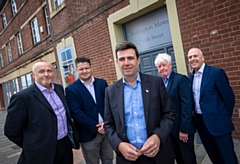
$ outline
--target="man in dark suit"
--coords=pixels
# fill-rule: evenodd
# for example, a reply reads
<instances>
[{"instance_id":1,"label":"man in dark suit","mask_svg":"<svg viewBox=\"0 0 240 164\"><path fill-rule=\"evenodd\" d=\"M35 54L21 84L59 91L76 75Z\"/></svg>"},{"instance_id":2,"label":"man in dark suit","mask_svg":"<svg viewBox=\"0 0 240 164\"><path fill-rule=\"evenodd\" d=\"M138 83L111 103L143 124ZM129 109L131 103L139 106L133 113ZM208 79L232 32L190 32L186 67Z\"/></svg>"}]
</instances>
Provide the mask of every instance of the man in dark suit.
<instances>
[{"instance_id":1,"label":"man in dark suit","mask_svg":"<svg viewBox=\"0 0 240 164\"><path fill-rule=\"evenodd\" d=\"M124 77L111 86L106 89L105 98L105 130L109 141L111 145L116 152L117 156L116 157L118 164L131 164L135 163L138 164L142 163L151 164L174 164L174 154L171 147L169 136L174 120L174 112L171 107L170 100L168 97L166 89L160 77L139 73L138 68L140 61L138 51L136 47L133 43L124 41L116 46L116 51L117 64Z\"/></svg>"},{"instance_id":2,"label":"man in dark suit","mask_svg":"<svg viewBox=\"0 0 240 164\"><path fill-rule=\"evenodd\" d=\"M192 86L195 114L195 118L198 132L204 146L213 164L236 164L238 163L236 155L234 151L234 147L231 135L234 128L233 124L231 120L232 115L235 102L235 98L234 94L224 70L215 67L209 66L204 63L204 57L201 50L197 48L191 48L188 53L188 59L189 63L193 70L192 74L190 75L190 79Z\"/></svg>"},{"instance_id":3,"label":"man in dark suit","mask_svg":"<svg viewBox=\"0 0 240 164\"><path fill-rule=\"evenodd\" d=\"M53 68L50 62L41 61L34 64L32 70L32 75L35 81L35 83L26 89L19 92L12 96L9 105L4 130L6 136L17 145L23 149L18 162L20 164L68 164L73 163L73 157L72 148L79 148L77 132L73 131L74 129L69 110L64 95L64 91L61 85L52 83L53 77Z\"/></svg>"},{"instance_id":4,"label":"man in dark suit","mask_svg":"<svg viewBox=\"0 0 240 164\"><path fill-rule=\"evenodd\" d=\"M176 160L178 164L196 164L196 156L194 150L194 138L195 128L194 123L192 117L192 98L191 87L190 82L187 76L172 71L172 61L171 56L165 53L162 53L157 56L155 60L155 64L162 79L167 89L169 97L170 97L173 108L175 112L175 119L173 127L170 136L172 142L172 146L174 151Z\"/></svg>"},{"instance_id":5,"label":"man in dark suit","mask_svg":"<svg viewBox=\"0 0 240 164\"><path fill-rule=\"evenodd\" d=\"M79 138L84 158L87 164L98 164L101 158L102 164L112 164L113 160L113 151L105 135L104 126L104 104L105 88L108 86L106 81L102 79L92 77L91 64L90 59L86 57L76 57L75 62L77 69L76 69L79 79L74 82L66 87L66 96L69 107L76 126L78 130L79 134Z\"/></svg>"}]
</instances>

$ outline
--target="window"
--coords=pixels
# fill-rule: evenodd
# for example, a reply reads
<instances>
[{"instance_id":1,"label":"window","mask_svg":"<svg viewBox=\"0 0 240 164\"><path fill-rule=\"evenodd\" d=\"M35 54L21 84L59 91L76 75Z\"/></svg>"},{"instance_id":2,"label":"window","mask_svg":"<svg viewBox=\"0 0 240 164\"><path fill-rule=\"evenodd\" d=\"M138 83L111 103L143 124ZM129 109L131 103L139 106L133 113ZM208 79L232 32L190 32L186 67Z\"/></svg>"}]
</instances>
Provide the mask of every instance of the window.
<instances>
[{"instance_id":1,"label":"window","mask_svg":"<svg viewBox=\"0 0 240 164\"><path fill-rule=\"evenodd\" d=\"M10 43L7 43L7 47L8 55L9 62L13 61L12 60L12 53Z\"/></svg>"},{"instance_id":2,"label":"window","mask_svg":"<svg viewBox=\"0 0 240 164\"><path fill-rule=\"evenodd\" d=\"M7 26L7 21L6 14L4 12L2 16L4 28L8 27Z\"/></svg>"},{"instance_id":3,"label":"window","mask_svg":"<svg viewBox=\"0 0 240 164\"><path fill-rule=\"evenodd\" d=\"M32 32L34 43L35 44L39 42L40 40L39 30L38 27L37 18L34 18L31 23Z\"/></svg>"},{"instance_id":4,"label":"window","mask_svg":"<svg viewBox=\"0 0 240 164\"><path fill-rule=\"evenodd\" d=\"M11 96L12 96L10 88L9 82L8 82L4 83L4 85L6 87L4 87L6 91L6 93L7 103L5 100L6 104L9 104Z\"/></svg>"},{"instance_id":5,"label":"window","mask_svg":"<svg viewBox=\"0 0 240 164\"><path fill-rule=\"evenodd\" d=\"M63 76L65 80L66 85L67 85L75 81L76 77L74 62L73 55L72 56L72 51L71 47L68 47L60 51L60 56L62 63L63 69L62 67L63 72Z\"/></svg>"},{"instance_id":6,"label":"window","mask_svg":"<svg viewBox=\"0 0 240 164\"><path fill-rule=\"evenodd\" d=\"M14 94L18 92L19 92L19 90L18 79L16 78L11 80L12 86L12 93Z\"/></svg>"},{"instance_id":7,"label":"window","mask_svg":"<svg viewBox=\"0 0 240 164\"><path fill-rule=\"evenodd\" d=\"M50 23L49 12L47 7L45 7L45 14L47 27L48 34L50 34L50 29L51 31L50 27Z\"/></svg>"},{"instance_id":8,"label":"window","mask_svg":"<svg viewBox=\"0 0 240 164\"><path fill-rule=\"evenodd\" d=\"M17 6L15 0L11 0L11 3L13 15L15 15L17 12Z\"/></svg>"},{"instance_id":9,"label":"window","mask_svg":"<svg viewBox=\"0 0 240 164\"><path fill-rule=\"evenodd\" d=\"M3 57L1 51L0 54L0 58L1 68L4 67L4 62Z\"/></svg>"},{"instance_id":10,"label":"window","mask_svg":"<svg viewBox=\"0 0 240 164\"><path fill-rule=\"evenodd\" d=\"M22 54L23 52L23 47L22 43L21 34L19 33L17 33L16 38L17 36L17 40L18 50L19 54Z\"/></svg>"},{"instance_id":11,"label":"window","mask_svg":"<svg viewBox=\"0 0 240 164\"><path fill-rule=\"evenodd\" d=\"M21 82L21 86L23 90L24 89L28 87L32 84L32 80L31 73L24 75L20 77Z\"/></svg>"},{"instance_id":12,"label":"window","mask_svg":"<svg viewBox=\"0 0 240 164\"><path fill-rule=\"evenodd\" d=\"M54 0L54 8L56 8L60 6L63 2L63 0Z\"/></svg>"}]
</instances>

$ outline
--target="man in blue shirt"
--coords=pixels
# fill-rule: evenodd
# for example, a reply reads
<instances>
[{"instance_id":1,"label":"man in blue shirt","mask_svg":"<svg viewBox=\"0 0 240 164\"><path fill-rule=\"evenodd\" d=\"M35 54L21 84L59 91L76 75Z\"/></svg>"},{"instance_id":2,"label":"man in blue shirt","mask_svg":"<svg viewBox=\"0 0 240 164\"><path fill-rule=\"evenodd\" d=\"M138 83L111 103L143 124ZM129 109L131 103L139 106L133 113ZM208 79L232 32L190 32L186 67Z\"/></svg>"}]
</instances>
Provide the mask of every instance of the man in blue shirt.
<instances>
[{"instance_id":1,"label":"man in blue shirt","mask_svg":"<svg viewBox=\"0 0 240 164\"><path fill-rule=\"evenodd\" d=\"M139 73L138 68L140 61L138 51L136 47L133 43L124 41L116 46L116 51L117 64L124 77L106 89L105 96L105 114L104 125L106 134L110 144L116 152L116 162L120 164L144 163L153 164L163 163L166 164L174 164L174 154L171 148L171 144L169 139L169 135L174 121L174 112L171 107L170 101L168 97L166 89L161 78L160 77Z\"/></svg>"},{"instance_id":2,"label":"man in blue shirt","mask_svg":"<svg viewBox=\"0 0 240 164\"><path fill-rule=\"evenodd\" d=\"M229 83L228 78L224 70L219 68L207 65L204 61L205 60L204 56L202 52L199 48L191 48L188 52L188 60L190 65L193 70L192 74L190 76L190 81L192 85L193 99L194 116L198 133L209 157L213 164L238 164L238 160L235 153L234 148L232 137L232 131L234 130L234 126L231 120L235 103L235 96L233 91Z\"/></svg>"}]
</instances>

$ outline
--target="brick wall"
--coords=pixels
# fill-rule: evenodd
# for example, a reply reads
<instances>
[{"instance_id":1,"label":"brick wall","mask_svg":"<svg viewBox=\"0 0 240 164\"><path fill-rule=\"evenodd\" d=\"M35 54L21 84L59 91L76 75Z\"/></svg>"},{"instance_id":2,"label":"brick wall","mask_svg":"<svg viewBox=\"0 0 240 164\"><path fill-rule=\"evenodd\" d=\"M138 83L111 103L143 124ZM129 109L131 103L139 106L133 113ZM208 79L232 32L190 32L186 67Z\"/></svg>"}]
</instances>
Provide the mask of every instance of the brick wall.
<instances>
[{"instance_id":1,"label":"brick wall","mask_svg":"<svg viewBox=\"0 0 240 164\"><path fill-rule=\"evenodd\" d=\"M199 1L195 0L177 0L177 6L184 49L185 53L192 47L197 47L202 49L207 64L223 68L226 72L230 81L230 84L234 90L236 101L232 119L234 123L235 127L235 131L233 133L233 137L240 139L240 75L240 18L240 14L239 10L240 6L240 0L216 0L218 1L206 0Z\"/></svg>"},{"instance_id":2,"label":"brick wall","mask_svg":"<svg viewBox=\"0 0 240 164\"><path fill-rule=\"evenodd\" d=\"M43 26L44 30L44 32L39 34L41 39L40 42L36 45L34 45L32 35L31 22L26 22L27 18L29 18L41 5L44 1L45 0L41 0L37 1L31 0L26 1L20 0L22 1L18 1L18 13L14 16L16 17L12 17L12 10L10 4L10 2L8 2L7 6L4 11L8 16L9 14L9 19L7 20L11 20L11 22L5 30L0 37L0 47L1 47L9 41L10 41L13 58L14 61L10 63L8 61L6 51L7 53L6 46L3 50L2 48L2 52L4 59L4 63L5 67L4 68L0 70L0 75L12 69L30 59L34 57L35 57L51 47L51 42L51 38L47 34L45 16L44 12L44 8L40 9L39 12L37 12L35 16L37 19L38 23L38 27ZM11 40L8 39L10 38L16 34L17 32L21 32L22 41L24 52L21 56L18 53L16 38L13 37ZM19 28L25 23L25 27L24 25L22 29ZM21 9L19 8L23 3L24 5ZM19 2L23 2L20 5Z\"/></svg>"},{"instance_id":3,"label":"brick wall","mask_svg":"<svg viewBox=\"0 0 240 164\"><path fill-rule=\"evenodd\" d=\"M110 13L118 10L130 2L127 0L101 0L92 2L86 1L74 1L66 0L66 8L60 12L51 20L52 28L52 34L53 42L55 45L60 42L61 38L66 38L71 35L74 39L75 47L77 56L88 56L91 60L93 71L94 76L106 79L108 83L115 82L117 78L115 70L114 63L109 35L107 23L107 19Z\"/></svg>"}]
</instances>

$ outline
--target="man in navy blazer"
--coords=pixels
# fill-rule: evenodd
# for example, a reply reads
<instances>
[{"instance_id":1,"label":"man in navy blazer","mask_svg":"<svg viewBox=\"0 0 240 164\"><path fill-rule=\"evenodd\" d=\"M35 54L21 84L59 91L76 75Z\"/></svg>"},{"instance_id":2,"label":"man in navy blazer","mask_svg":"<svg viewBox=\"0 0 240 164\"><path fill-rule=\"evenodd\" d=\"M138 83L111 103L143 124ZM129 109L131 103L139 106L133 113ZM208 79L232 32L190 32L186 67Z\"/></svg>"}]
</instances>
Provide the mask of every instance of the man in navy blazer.
<instances>
[{"instance_id":1,"label":"man in navy blazer","mask_svg":"<svg viewBox=\"0 0 240 164\"><path fill-rule=\"evenodd\" d=\"M112 164L113 156L113 151L105 135L104 126L104 104L105 88L108 86L106 81L102 79L92 77L91 64L90 59L86 57L76 57L75 61L77 73L79 77L76 81L66 87L66 98L74 121L79 134L79 138L81 145L83 155L87 164L97 164L101 158L102 164Z\"/></svg>"},{"instance_id":2,"label":"man in navy blazer","mask_svg":"<svg viewBox=\"0 0 240 164\"><path fill-rule=\"evenodd\" d=\"M213 164L236 164L238 163L236 155L234 151L234 147L231 135L234 128L233 124L231 120L232 115L235 102L235 98L234 94L224 70L215 67L209 66L204 63L204 58L203 54L201 50L197 48L191 48L188 52L188 59L189 63L193 70L192 74L190 75L190 79L192 86L195 114L195 118L198 132L204 146Z\"/></svg>"},{"instance_id":3,"label":"man in navy blazer","mask_svg":"<svg viewBox=\"0 0 240 164\"><path fill-rule=\"evenodd\" d=\"M52 83L53 77L53 67L50 62L40 61L33 65L32 74L35 81L31 86L15 94L11 97L4 129L5 134L9 139L22 148L22 152L19 158L18 164L68 164L73 163L73 158L72 147L78 149L79 147L78 137L73 124L65 97L63 87L58 84Z\"/></svg>"},{"instance_id":4,"label":"man in navy blazer","mask_svg":"<svg viewBox=\"0 0 240 164\"><path fill-rule=\"evenodd\" d=\"M125 41L117 45L115 50L117 59L118 66L124 77L106 89L105 104L105 128L108 139L111 145L117 154L116 159L117 164L174 164L174 154L171 147L169 136L174 120L174 112L171 107L170 99L168 97L167 92L161 78L160 77L144 74L138 72L138 68L140 60L137 48L133 43Z\"/></svg>"},{"instance_id":5,"label":"man in navy blazer","mask_svg":"<svg viewBox=\"0 0 240 164\"><path fill-rule=\"evenodd\" d=\"M158 69L158 71L167 89L169 96L171 100L172 106L175 112L175 118L174 122L170 136L176 160L178 164L196 164L196 156L194 150L194 135L196 130L194 125L192 111L193 113L192 102L192 95L190 82L187 76L172 71L172 61L171 56L165 53L159 53L155 60L155 65Z\"/></svg>"}]
</instances>

